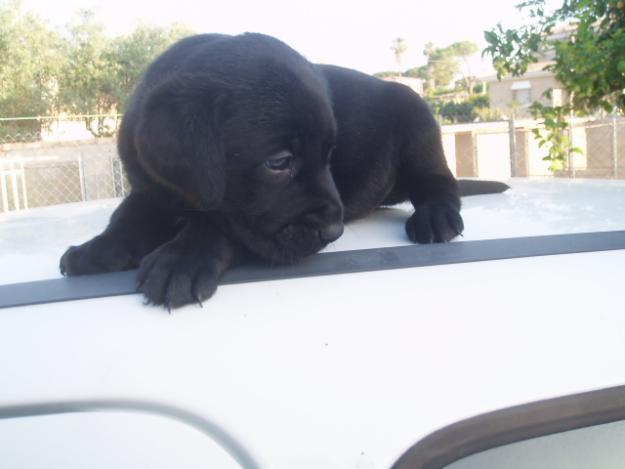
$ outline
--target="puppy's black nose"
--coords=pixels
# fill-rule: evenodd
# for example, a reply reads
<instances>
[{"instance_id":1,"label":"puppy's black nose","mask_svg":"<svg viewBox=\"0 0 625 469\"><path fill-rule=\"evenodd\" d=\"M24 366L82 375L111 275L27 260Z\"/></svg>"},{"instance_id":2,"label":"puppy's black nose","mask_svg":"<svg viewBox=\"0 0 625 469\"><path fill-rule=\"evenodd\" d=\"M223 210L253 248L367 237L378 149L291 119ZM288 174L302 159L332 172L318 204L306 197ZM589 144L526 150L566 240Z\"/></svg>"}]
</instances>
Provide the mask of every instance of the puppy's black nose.
<instances>
[{"instance_id":1,"label":"puppy's black nose","mask_svg":"<svg viewBox=\"0 0 625 469\"><path fill-rule=\"evenodd\" d=\"M344 228L342 221L337 223L333 223L319 230L319 236L321 240L327 243L334 241L340 237L343 233Z\"/></svg>"}]
</instances>

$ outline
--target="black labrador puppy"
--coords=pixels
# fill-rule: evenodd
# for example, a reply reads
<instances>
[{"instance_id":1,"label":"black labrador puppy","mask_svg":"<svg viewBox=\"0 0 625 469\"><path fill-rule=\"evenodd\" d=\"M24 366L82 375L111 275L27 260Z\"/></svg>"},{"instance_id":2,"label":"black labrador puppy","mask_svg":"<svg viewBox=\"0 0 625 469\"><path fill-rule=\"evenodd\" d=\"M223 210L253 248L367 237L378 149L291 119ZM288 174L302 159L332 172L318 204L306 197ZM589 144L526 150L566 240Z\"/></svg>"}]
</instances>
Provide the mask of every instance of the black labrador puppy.
<instances>
[{"instance_id":1,"label":"black labrador puppy","mask_svg":"<svg viewBox=\"0 0 625 469\"><path fill-rule=\"evenodd\" d=\"M138 283L148 302L172 308L210 298L224 272L234 264L258 257L273 263L293 262L318 251L343 234L343 223L366 215L377 207L411 200L416 212L406 221L406 231L413 243L447 242L463 231L457 183L446 166L438 127L422 98L408 88L344 68L312 64L288 46L273 37L250 33L237 36L199 35L182 40L163 53L148 69L128 105L119 134L118 149L133 190L115 211L105 231L83 245L70 247L60 260L61 272L67 276L139 268Z\"/></svg>"}]
</instances>

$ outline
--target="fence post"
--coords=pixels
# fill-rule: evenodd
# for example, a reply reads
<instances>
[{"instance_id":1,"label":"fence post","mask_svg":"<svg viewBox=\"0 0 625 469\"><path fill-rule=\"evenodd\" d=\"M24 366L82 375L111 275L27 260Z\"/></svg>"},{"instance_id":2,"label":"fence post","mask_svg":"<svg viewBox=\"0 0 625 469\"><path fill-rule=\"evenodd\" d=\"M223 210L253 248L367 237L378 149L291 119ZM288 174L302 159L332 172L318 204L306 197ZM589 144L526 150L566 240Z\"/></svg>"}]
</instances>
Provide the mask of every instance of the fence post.
<instances>
[{"instance_id":1,"label":"fence post","mask_svg":"<svg viewBox=\"0 0 625 469\"><path fill-rule=\"evenodd\" d=\"M509 142L510 164L510 171L511 177L515 177L517 174L517 161L516 142L515 121L513 115L508 122L509 126Z\"/></svg>"},{"instance_id":2,"label":"fence post","mask_svg":"<svg viewBox=\"0 0 625 469\"><path fill-rule=\"evenodd\" d=\"M84 162L81 154L78 158L79 170L79 180L80 184L81 196L82 201L87 201L87 197L86 184L84 170Z\"/></svg>"},{"instance_id":3,"label":"fence post","mask_svg":"<svg viewBox=\"0 0 625 469\"><path fill-rule=\"evenodd\" d=\"M125 198L127 194L127 190L125 186L125 181L123 165L120 160L118 160L119 174L121 189L122 194L120 195Z\"/></svg>"},{"instance_id":4,"label":"fence post","mask_svg":"<svg viewBox=\"0 0 625 469\"><path fill-rule=\"evenodd\" d=\"M568 129L567 129L569 141L569 149L567 157L567 162L569 169L572 178L576 178L576 168L574 158L570 150L573 143L573 123L574 113L572 109L569 114L568 123Z\"/></svg>"},{"instance_id":5,"label":"fence post","mask_svg":"<svg viewBox=\"0 0 625 469\"><path fill-rule=\"evenodd\" d=\"M20 201L18 185L17 176L17 162L11 162L10 168L10 172L12 188L13 202L14 210L20 210Z\"/></svg>"},{"instance_id":6,"label":"fence post","mask_svg":"<svg viewBox=\"0 0 625 469\"><path fill-rule=\"evenodd\" d=\"M474 129L471 133L471 151L473 172L472 173L472 177L480 177L479 168L479 155L478 138L478 134Z\"/></svg>"},{"instance_id":7,"label":"fence post","mask_svg":"<svg viewBox=\"0 0 625 469\"><path fill-rule=\"evenodd\" d=\"M4 163L0 161L0 189L2 197L3 207L3 212L9 212L8 194L6 180L5 181Z\"/></svg>"},{"instance_id":8,"label":"fence post","mask_svg":"<svg viewBox=\"0 0 625 469\"><path fill-rule=\"evenodd\" d=\"M29 209L28 192L27 194L26 176L24 163L22 160L20 163L20 173L22 181L22 187L23 203L24 209Z\"/></svg>"},{"instance_id":9,"label":"fence post","mask_svg":"<svg viewBox=\"0 0 625 469\"><path fill-rule=\"evenodd\" d=\"M612 115L612 146L613 168L613 175L615 179L618 178L618 132L617 127L618 129L617 115L615 110Z\"/></svg>"}]
</instances>

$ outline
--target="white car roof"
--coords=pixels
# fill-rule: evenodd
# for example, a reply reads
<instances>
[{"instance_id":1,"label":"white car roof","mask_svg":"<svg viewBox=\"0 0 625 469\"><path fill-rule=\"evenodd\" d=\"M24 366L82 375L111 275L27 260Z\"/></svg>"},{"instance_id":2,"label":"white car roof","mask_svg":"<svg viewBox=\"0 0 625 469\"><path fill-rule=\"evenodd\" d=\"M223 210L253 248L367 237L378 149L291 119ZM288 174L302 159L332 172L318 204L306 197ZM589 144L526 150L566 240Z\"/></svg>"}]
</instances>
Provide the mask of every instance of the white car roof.
<instances>
[{"instance_id":1,"label":"white car roof","mask_svg":"<svg viewBox=\"0 0 625 469\"><path fill-rule=\"evenodd\" d=\"M573 233L621 230L625 228L625 181L617 180L524 179L518 177L511 183L512 189L502 194L477 196L464 198L462 213L465 223L465 233L454 242L476 240ZM0 213L0 266L0 285L5 284L61 277L57 261L69 245L81 243L100 233L107 225L109 217L121 199L105 199L95 201L38 208L19 212ZM367 218L350 223L341 238L326 248L326 252L394 246L411 245L404 232L406 213L412 209L408 203L394 207L378 210Z\"/></svg>"},{"instance_id":2,"label":"white car roof","mask_svg":"<svg viewBox=\"0 0 625 469\"><path fill-rule=\"evenodd\" d=\"M0 311L0 373L7 385L0 386L0 405L50 400L114 398L166 403L210 417L231 431L267 465L276 468L387 468L414 442L444 426L473 415L527 402L625 383L625 317L621 295L625 250L619 250L371 272L221 286L203 308L191 305L168 314L163 309L143 306L141 296L133 295L16 308ZM465 237L458 241L625 229L625 183L616 181L544 181L514 180L508 193L464 199ZM1 216L0 246L1 284L58 276L58 257L69 243L80 243L101 230L116 201L39 209ZM386 209L347 227L344 237L328 249L342 250L407 244L403 230L405 210Z\"/></svg>"}]
</instances>

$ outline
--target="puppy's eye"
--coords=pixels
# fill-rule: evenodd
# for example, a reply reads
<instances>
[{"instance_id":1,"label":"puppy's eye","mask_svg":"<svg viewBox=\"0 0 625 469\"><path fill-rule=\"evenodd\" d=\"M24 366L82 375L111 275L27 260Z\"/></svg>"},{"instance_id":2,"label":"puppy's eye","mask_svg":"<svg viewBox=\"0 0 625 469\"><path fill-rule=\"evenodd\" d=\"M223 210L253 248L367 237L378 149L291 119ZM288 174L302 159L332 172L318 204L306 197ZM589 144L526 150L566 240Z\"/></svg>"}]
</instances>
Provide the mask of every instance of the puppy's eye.
<instances>
[{"instance_id":1,"label":"puppy's eye","mask_svg":"<svg viewBox=\"0 0 625 469\"><path fill-rule=\"evenodd\" d=\"M265 161L264 165L269 169L273 171L285 171L290 169L292 165L293 161L293 156L289 153L282 153Z\"/></svg>"}]
</instances>

